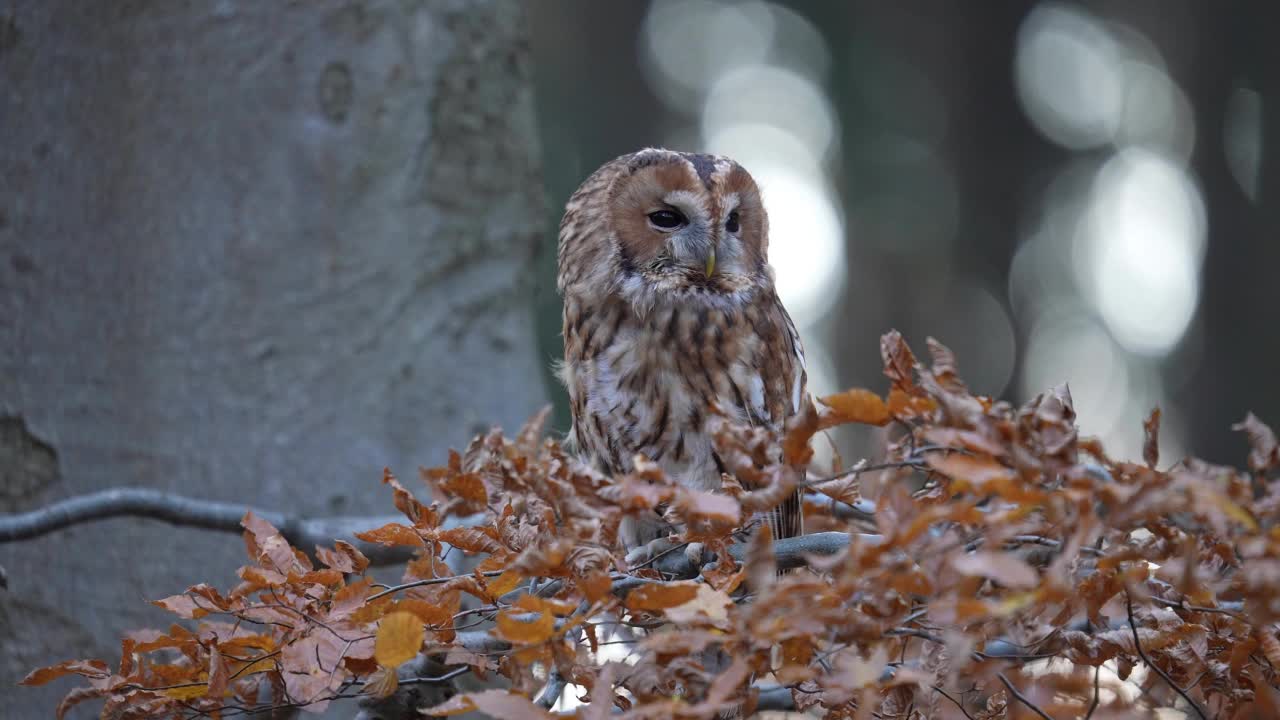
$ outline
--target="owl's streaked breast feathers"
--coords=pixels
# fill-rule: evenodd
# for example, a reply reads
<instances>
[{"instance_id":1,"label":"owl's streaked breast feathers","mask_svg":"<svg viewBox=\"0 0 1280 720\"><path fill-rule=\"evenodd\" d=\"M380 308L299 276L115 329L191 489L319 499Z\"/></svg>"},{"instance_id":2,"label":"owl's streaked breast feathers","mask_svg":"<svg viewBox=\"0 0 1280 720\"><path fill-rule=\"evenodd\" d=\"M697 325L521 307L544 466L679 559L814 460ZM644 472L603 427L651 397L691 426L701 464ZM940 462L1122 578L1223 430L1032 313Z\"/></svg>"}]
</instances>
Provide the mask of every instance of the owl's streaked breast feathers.
<instances>
[{"instance_id":1,"label":"owl's streaked breast feathers","mask_svg":"<svg viewBox=\"0 0 1280 720\"><path fill-rule=\"evenodd\" d=\"M778 298L767 262L768 225L758 188L745 170L728 158L649 149L615 159L588 178L570 200L560 229L558 287L564 298L564 378L571 400L574 438L582 452L602 470L615 474L630 471L634 455L641 452L683 485L705 490L718 489L723 465L715 453L706 425L713 406L742 422L778 428L807 401L803 353L798 333ZM798 495L769 515L775 538L800 535L800 506Z\"/></svg>"}]
</instances>

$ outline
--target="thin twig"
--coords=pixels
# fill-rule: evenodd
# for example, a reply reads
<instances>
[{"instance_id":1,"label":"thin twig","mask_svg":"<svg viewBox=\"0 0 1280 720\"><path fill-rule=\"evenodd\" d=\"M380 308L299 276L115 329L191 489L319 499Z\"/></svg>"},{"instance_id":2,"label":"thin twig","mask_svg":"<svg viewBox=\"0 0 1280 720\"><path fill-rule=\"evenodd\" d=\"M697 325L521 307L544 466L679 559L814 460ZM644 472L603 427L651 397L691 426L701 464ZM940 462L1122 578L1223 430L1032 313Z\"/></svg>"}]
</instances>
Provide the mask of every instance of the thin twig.
<instances>
[{"instance_id":1,"label":"thin twig","mask_svg":"<svg viewBox=\"0 0 1280 720\"><path fill-rule=\"evenodd\" d=\"M939 685L933 685L932 688L954 704L969 720L976 720L970 713L969 714L961 702L949 694Z\"/></svg>"},{"instance_id":2,"label":"thin twig","mask_svg":"<svg viewBox=\"0 0 1280 720\"><path fill-rule=\"evenodd\" d=\"M429 677L414 677L398 680L399 686L421 684L438 684L443 683L467 673L471 670L471 666L462 666L439 676Z\"/></svg>"},{"instance_id":3,"label":"thin twig","mask_svg":"<svg viewBox=\"0 0 1280 720\"><path fill-rule=\"evenodd\" d=\"M439 578L424 579L389 587L382 591L366 598L366 602L370 602L394 593L411 588L441 584L465 578L473 577L473 574L465 574ZM504 571L489 571L480 574L485 577L496 577L502 575Z\"/></svg>"},{"instance_id":4,"label":"thin twig","mask_svg":"<svg viewBox=\"0 0 1280 720\"><path fill-rule=\"evenodd\" d=\"M1194 700L1190 697L1188 693L1178 686L1164 670L1150 660L1142 648L1140 641L1134 617L1131 595L1126 587L1125 593L1128 621L1132 634L1136 651L1145 664L1155 672L1193 708L1202 720L1207 720L1206 714Z\"/></svg>"},{"instance_id":5,"label":"thin twig","mask_svg":"<svg viewBox=\"0 0 1280 720\"><path fill-rule=\"evenodd\" d=\"M1093 696L1091 704L1085 717L1085 720L1091 720L1092 717L1100 702L1100 676L1101 664L1095 667L1095 675L1093 685Z\"/></svg>"},{"instance_id":6,"label":"thin twig","mask_svg":"<svg viewBox=\"0 0 1280 720\"><path fill-rule=\"evenodd\" d=\"M1003 673L997 673L997 676L1009 691L1018 701L1022 703L1045 720L1053 720L1053 718L1024 696L1008 679Z\"/></svg>"}]
</instances>

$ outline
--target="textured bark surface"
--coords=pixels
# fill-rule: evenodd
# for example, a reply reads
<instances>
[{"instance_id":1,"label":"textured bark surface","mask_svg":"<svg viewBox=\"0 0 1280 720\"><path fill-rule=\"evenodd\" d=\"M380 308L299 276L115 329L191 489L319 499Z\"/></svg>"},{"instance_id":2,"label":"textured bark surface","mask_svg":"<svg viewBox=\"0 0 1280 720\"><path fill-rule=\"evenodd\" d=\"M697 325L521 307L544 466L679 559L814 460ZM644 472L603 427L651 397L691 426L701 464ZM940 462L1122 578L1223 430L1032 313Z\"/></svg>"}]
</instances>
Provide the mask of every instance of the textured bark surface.
<instances>
[{"instance_id":1,"label":"textured bark surface","mask_svg":"<svg viewBox=\"0 0 1280 720\"><path fill-rule=\"evenodd\" d=\"M546 401L526 298L528 267L541 237L543 212L522 7L513 2L215 2L22 0L0 10L0 504L5 513L114 485L135 485L307 514L384 514L390 499L377 482L385 465L408 477L491 423L514 427ZM0 687L6 688L2 717L46 717L68 685L12 690L27 669L67 658L95 656L117 662L121 632L170 622L146 602L202 581L230 584L244 549L229 537L137 520L108 520L0 548L10 587L0 595Z\"/></svg>"}]
</instances>

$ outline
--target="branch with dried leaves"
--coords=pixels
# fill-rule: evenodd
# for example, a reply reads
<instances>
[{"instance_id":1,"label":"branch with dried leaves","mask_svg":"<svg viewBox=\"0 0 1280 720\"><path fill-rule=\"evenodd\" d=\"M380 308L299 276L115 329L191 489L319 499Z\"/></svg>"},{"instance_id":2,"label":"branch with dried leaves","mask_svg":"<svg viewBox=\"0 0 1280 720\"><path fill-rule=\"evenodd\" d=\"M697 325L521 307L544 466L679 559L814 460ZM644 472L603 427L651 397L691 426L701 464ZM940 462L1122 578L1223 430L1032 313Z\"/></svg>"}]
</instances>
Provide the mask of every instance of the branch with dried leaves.
<instances>
[{"instance_id":1,"label":"branch with dried leaves","mask_svg":"<svg viewBox=\"0 0 1280 720\"><path fill-rule=\"evenodd\" d=\"M88 698L102 698L112 714L226 717L261 711L259 685L269 685L272 706L316 710L337 699L360 697L364 719L479 711L496 718L711 718L766 708L891 718L952 712L969 718L1133 716L1180 704L1202 717L1276 714L1280 640L1272 607L1277 577L1280 450L1270 429L1251 415L1240 426L1250 445L1248 472L1189 459L1159 470L1159 413L1147 417L1142 463L1114 461L1097 440L1079 437L1070 393L1061 387L1019 407L968 392L947 349L930 340L931 364L920 363L896 332L881 339L888 393L857 389L823 399L779 429L741 427L714 415L707 423L726 471L717 493L685 488L641 457L631 473L608 478L581 464L541 433L540 417L511 438L492 432L420 476L434 502L426 505L389 473L383 478L402 517L314 538L299 519L251 514L242 518L250 561L227 592L203 584L156 603L191 622L127 635L118 669L99 661L71 661L33 671L28 685L79 674L87 685L70 693L59 712ZM877 461L814 471L810 440L824 429L848 423L894 426ZM672 526L671 549L631 566L618 536L621 523L657 513ZM753 519L790 498L804 490L807 536L776 541ZM371 558L364 551L398 551L405 560L399 584L381 586L364 575ZM1101 693L1104 664L1124 682L1138 665L1150 666L1138 693ZM453 694L455 679L469 673L504 687ZM104 514L99 510L40 519L39 528ZM563 694L587 703L570 713L549 712ZM465 552L475 569L462 575L447 562ZM1024 673L1023 665L1041 660L1048 669ZM294 548L315 541L314 558ZM327 540L351 532L352 542Z\"/></svg>"}]
</instances>

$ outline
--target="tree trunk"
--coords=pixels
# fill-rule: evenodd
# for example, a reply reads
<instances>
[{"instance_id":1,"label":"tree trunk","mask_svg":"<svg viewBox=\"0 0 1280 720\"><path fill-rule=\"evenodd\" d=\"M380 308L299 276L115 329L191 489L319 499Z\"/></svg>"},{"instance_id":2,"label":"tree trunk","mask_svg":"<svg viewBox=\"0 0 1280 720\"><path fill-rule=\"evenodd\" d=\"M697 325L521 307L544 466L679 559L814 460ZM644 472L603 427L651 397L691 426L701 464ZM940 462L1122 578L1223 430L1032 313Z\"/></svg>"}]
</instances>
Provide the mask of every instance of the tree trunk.
<instances>
[{"instance_id":1,"label":"tree trunk","mask_svg":"<svg viewBox=\"0 0 1280 720\"><path fill-rule=\"evenodd\" d=\"M516 426L546 401L529 313L527 271L541 237L543 215L524 19L516 2L234 2L19 0L0 17L0 513L29 509L69 495L117 485L141 486L310 514L373 513L389 510L390 494L378 484L384 465L408 477L491 424ZM230 586L244 549L227 537L135 520L112 520L0 547L9 587L0 594L0 682L12 717L47 717L70 680L39 689L11 690L31 667L74 657L102 657L115 665L121 633L171 621L145 601L174 594L199 581Z\"/></svg>"}]
</instances>

